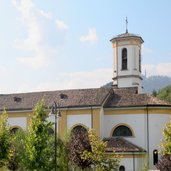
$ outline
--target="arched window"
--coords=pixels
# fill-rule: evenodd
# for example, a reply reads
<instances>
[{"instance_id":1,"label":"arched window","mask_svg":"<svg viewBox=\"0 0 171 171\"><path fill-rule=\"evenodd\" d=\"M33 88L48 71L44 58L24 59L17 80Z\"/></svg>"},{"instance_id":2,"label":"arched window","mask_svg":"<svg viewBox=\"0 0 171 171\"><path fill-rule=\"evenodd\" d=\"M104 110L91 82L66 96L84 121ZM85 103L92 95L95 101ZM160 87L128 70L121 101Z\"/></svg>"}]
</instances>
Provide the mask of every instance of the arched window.
<instances>
[{"instance_id":1,"label":"arched window","mask_svg":"<svg viewBox=\"0 0 171 171\"><path fill-rule=\"evenodd\" d=\"M54 130L51 128L48 129L49 135L54 135Z\"/></svg>"},{"instance_id":2,"label":"arched window","mask_svg":"<svg viewBox=\"0 0 171 171\"><path fill-rule=\"evenodd\" d=\"M119 171L125 171L125 168L122 164L119 168Z\"/></svg>"},{"instance_id":3,"label":"arched window","mask_svg":"<svg viewBox=\"0 0 171 171\"><path fill-rule=\"evenodd\" d=\"M81 134L84 133L82 134L87 133L87 129L84 127L80 125L76 126L72 129L72 131L71 132L75 134Z\"/></svg>"},{"instance_id":4,"label":"arched window","mask_svg":"<svg viewBox=\"0 0 171 171\"><path fill-rule=\"evenodd\" d=\"M139 49L139 70L141 73L141 51Z\"/></svg>"},{"instance_id":5,"label":"arched window","mask_svg":"<svg viewBox=\"0 0 171 171\"><path fill-rule=\"evenodd\" d=\"M19 129L18 127L15 127L11 129L11 133L13 134L16 134Z\"/></svg>"},{"instance_id":6,"label":"arched window","mask_svg":"<svg viewBox=\"0 0 171 171\"><path fill-rule=\"evenodd\" d=\"M158 150L155 149L153 152L153 163L155 166L158 162Z\"/></svg>"},{"instance_id":7,"label":"arched window","mask_svg":"<svg viewBox=\"0 0 171 171\"><path fill-rule=\"evenodd\" d=\"M133 136L132 132L130 128L124 125L119 125L121 126L116 127L113 132L112 136L125 136L125 137L129 136Z\"/></svg>"},{"instance_id":8,"label":"arched window","mask_svg":"<svg viewBox=\"0 0 171 171\"><path fill-rule=\"evenodd\" d=\"M128 49L124 48L122 50L122 70L127 70L127 50Z\"/></svg>"}]
</instances>

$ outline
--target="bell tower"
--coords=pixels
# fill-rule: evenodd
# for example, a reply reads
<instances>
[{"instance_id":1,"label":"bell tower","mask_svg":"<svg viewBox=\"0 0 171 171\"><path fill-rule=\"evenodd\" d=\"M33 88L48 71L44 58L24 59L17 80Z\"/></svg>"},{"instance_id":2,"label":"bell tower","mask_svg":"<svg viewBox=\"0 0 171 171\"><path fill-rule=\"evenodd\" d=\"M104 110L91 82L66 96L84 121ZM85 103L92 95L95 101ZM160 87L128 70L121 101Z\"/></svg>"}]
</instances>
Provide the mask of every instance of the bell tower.
<instances>
[{"instance_id":1,"label":"bell tower","mask_svg":"<svg viewBox=\"0 0 171 171\"><path fill-rule=\"evenodd\" d=\"M130 87L138 87L138 93L142 93L142 84L141 65L141 46L144 41L141 37L141 36L129 33L127 27L127 19L126 21L126 32L122 34L118 35L110 40L112 42L112 46L114 50L114 54L113 73L113 86L115 86L119 88Z\"/></svg>"}]
</instances>

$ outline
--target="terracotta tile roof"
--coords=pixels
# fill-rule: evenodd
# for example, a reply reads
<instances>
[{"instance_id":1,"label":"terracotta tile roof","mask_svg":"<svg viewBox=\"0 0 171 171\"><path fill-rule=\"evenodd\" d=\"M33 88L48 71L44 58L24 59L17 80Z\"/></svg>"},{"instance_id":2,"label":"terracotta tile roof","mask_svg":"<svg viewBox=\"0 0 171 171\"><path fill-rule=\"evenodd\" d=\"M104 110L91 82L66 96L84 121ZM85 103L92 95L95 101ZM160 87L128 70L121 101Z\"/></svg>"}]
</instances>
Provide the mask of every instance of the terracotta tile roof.
<instances>
[{"instance_id":1,"label":"terracotta tile roof","mask_svg":"<svg viewBox=\"0 0 171 171\"><path fill-rule=\"evenodd\" d=\"M112 151L119 152L146 152L143 148L139 147L136 145L121 137L109 137L111 138L106 138L102 141L107 142L107 145L106 152L114 152Z\"/></svg>"},{"instance_id":2,"label":"terracotta tile roof","mask_svg":"<svg viewBox=\"0 0 171 171\"><path fill-rule=\"evenodd\" d=\"M96 88L94 89L85 89L65 90L54 91L36 92L28 93L8 94L1 94L0 97L0 110L6 109L7 110L25 110L29 109L29 110L33 108L37 102L43 98L47 107L48 107L52 106L54 101L58 102L61 108L70 107L78 107L97 106L101 106L104 101L110 92L112 90L108 88Z\"/></svg>"},{"instance_id":3,"label":"terracotta tile roof","mask_svg":"<svg viewBox=\"0 0 171 171\"><path fill-rule=\"evenodd\" d=\"M170 108L171 106L171 105L152 96L147 94L137 94L137 88L122 88L118 89L102 88L95 88L93 89L80 89L51 91L37 92L26 93L8 94L0 94L0 108L1 112L4 108L7 110L31 110L39 100L44 99L46 107L51 107L54 103L53 104L54 101L58 102L61 108L85 107L96 106L101 106L105 101L104 107L106 108L129 107L134 106L138 107L140 106L151 105L155 105L164 106L169 105Z\"/></svg>"},{"instance_id":4,"label":"terracotta tile roof","mask_svg":"<svg viewBox=\"0 0 171 171\"><path fill-rule=\"evenodd\" d=\"M104 107L108 108L113 107L127 107L134 106L136 107L149 105L154 106L170 106L171 108L171 104L168 103L153 96L149 94L137 94L137 88L114 88L113 91L108 99L105 104Z\"/></svg>"}]
</instances>

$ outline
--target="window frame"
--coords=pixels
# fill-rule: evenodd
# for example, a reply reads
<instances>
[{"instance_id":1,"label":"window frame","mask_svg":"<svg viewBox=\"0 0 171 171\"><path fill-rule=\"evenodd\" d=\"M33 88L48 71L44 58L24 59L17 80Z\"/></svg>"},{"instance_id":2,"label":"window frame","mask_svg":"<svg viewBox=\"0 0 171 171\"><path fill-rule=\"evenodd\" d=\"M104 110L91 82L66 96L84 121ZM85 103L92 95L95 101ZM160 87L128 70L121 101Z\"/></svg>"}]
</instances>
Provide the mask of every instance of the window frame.
<instances>
[{"instance_id":1,"label":"window frame","mask_svg":"<svg viewBox=\"0 0 171 171\"><path fill-rule=\"evenodd\" d=\"M121 66L122 68L120 69L124 70L128 70L128 53L127 48L123 48L121 54Z\"/></svg>"},{"instance_id":2,"label":"window frame","mask_svg":"<svg viewBox=\"0 0 171 171\"><path fill-rule=\"evenodd\" d=\"M111 137L136 137L134 135L134 131L133 130L129 125L125 124L120 124L116 125L112 130L111 133ZM120 127L124 127L128 128L129 132L130 130L131 135L114 135L114 133L116 130L117 129Z\"/></svg>"}]
</instances>

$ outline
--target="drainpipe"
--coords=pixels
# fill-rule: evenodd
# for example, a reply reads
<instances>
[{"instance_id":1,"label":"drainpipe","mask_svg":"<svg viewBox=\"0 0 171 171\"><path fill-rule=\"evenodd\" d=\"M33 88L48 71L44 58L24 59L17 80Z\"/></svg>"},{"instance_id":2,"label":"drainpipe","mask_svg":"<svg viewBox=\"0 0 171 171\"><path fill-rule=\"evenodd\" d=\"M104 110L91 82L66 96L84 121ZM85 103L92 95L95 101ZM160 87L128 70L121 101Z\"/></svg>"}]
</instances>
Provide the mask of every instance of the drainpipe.
<instances>
[{"instance_id":1,"label":"drainpipe","mask_svg":"<svg viewBox=\"0 0 171 171\"><path fill-rule=\"evenodd\" d=\"M133 171L135 171L135 156L133 151Z\"/></svg>"},{"instance_id":2,"label":"drainpipe","mask_svg":"<svg viewBox=\"0 0 171 171\"><path fill-rule=\"evenodd\" d=\"M91 127L93 130L93 114L92 105L91 108Z\"/></svg>"},{"instance_id":3,"label":"drainpipe","mask_svg":"<svg viewBox=\"0 0 171 171\"><path fill-rule=\"evenodd\" d=\"M147 103L146 108L147 114L146 112L147 116L147 150L148 158L147 163L148 161L147 165L149 170L149 116L148 105Z\"/></svg>"}]
</instances>

